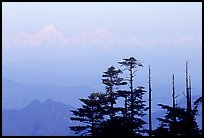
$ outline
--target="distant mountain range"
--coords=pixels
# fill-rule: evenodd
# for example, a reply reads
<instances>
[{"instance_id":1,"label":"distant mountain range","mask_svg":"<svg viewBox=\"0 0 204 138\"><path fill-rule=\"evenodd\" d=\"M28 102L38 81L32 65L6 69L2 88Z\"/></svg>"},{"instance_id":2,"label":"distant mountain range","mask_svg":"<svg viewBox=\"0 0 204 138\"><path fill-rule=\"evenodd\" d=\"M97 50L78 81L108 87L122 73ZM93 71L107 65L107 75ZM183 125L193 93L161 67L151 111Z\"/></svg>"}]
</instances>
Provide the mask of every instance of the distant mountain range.
<instances>
[{"instance_id":1,"label":"distant mountain range","mask_svg":"<svg viewBox=\"0 0 204 138\"><path fill-rule=\"evenodd\" d=\"M70 121L71 112L68 110L73 109L81 106L81 101L80 103L79 98L86 98L90 93L94 92L94 89L86 86L72 87L68 87L49 85L38 85L24 84L3 78L2 81L2 115L2 129L3 135L40 135L44 136L53 135L64 135L62 136L71 135L75 133L69 130L69 126L73 125L78 123ZM152 113L153 130L159 125L157 118L165 116L165 110L160 110ZM196 119L200 128L202 128L202 104L199 108L200 115ZM186 107L186 102L185 97L177 102L179 106ZM192 95L192 102L193 102L202 95ZM148 115L144 116L144 120L148 123ZM143 127L148 128L148 124Z\"/></svg>"},{"instance_id":2,"label":"distant mountain range","mask_svg":"<svg viewBox=\"0 0 204 138\"><path fill-rule=\"evenodd\" d=\"M47 100L43 103L41 103L37 100L35 100L32 102L24 108L19 110L14 109L10 110L2 110L2 135L5 136L61 136L74 135L74 132L69 129L69 125L74 125L75 123L70 120L70 116L73 114L69 111L74 109L73 107L69 106L66 105L59 102L56 102L52 100Z\"/></svg>"},{"instance_id":3,"label":"distant mountain range","mask_svg":"<svg viewBox=\"0 0 204 138\"><path fill-rule=\"evenodd\" d=\"M19 109L23 108L34 100L40 100L38 101L43 102L48 99L52 99L52 100L61 102L68 105L75 107L77 107L81 105L80 101L77 99L87 97L89 93L95 92L94 91L94 89L90 87L86 86L71 87L67 87L51 85L38 85L24 84L20 83L4 78L2 80L2 104L3 109Z\"/></svg>"},{"instance_id":4,"label":"distant mountain range","mask_svg":"<svg viewBox=\"0 0 204 138\"><path fill-rule=\"evenodd\" d=\"M57 102L49 99L42 103L41 103L37 100L32 101L29 105L22 109L17 110L17 109L6 110L2 109L2 135L5 136L75 136L74 132L69 129L69 126L74 126L78 124L80 124L79 123L75 121L71 121L70 118L73 114L69 111L76 109L72 107L59 102ZM152 115L152 119L153 129L157 128L159 124L158 120L156 119L159 117L163 117L165 114L165 110L160 110L162 111L153 112ZM199 125L199 128L202 128L202 106L199 107L199 112L200 114L197 119L196 119ZM148 123L148 118L147 115L143 119ZM185 106L185 102L180 101L182 102L181 106ZM198 96L194 96L193 100L194 102L194 99L198 98ZM148 128L148 124L143 127Z\"/></svg>"}]
</instances>

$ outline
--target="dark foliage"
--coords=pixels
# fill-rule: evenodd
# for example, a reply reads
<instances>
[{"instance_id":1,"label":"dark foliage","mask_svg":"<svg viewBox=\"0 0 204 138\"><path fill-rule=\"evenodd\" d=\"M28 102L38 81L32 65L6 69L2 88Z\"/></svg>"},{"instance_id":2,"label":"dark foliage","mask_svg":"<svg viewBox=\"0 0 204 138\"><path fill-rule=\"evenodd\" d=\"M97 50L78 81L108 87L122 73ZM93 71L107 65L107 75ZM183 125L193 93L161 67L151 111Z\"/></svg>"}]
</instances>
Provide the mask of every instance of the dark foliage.
<instances>
[{"instance_id":1,"label":"dark foliage","mask_svg":"<svg viewBox=\"0 0 204 138\"><path fill-rule=\"evenodd\" d=\"M146 92L143 86L133 87L134 82L133 79L136 75L137 68L143 66L134 56L117 63L126 68L122 70L116 68L112 66L105 71L102 76L102 82L105 86L106 90L104 93L93 93L86 99L79 99L83 103L82 107L74 111L71 111L75 117L71 117L71 120L80 122L77 126L72 126L69 128L77 134L84 136L115 136L119 137L124 136L124 137L131 136L143 136L144 133L147 133L151 136L169 136L173 137L178 136L201 136L201 130L199 130L197 123L195 120L198 113L198 109L199 105L202 101L202 97L198 98L194 103L192 108L184 108L180 107L175 104L174 77L173 74L173 91L172 95L173 99L173 107L166 105L158 104L162 109L166 110L166 115L162 118L158 118L160 125L157 129L153 130L151 129L151 125L149 125L149 130L145 130L143 126L146 122L142 118L146 113L147 110L150 109L151 105L149 102L150 107L146 107L146 100L143 100L143 97ZM120 107L116 107L118 98L123 99L124 101L124 106ZM191 92L187 86L187 90L190 92L188 96L187 101L189 101L188 105L191 105ZM150 67L149 70L149 94L151 94L150 79ZM122 77L120 76L126 71L129 73L128 76ZM122 90L119 86L124 86ZM125 89L126 86L129 86L129 88ZM148 113L151 114L151 109ZM151 101L151 95L149 101ZM148 116L151 118L151 115Z\"/></svg>"},{"instance_id":2,"label":"dark foliage","mask_svg":"<svg viewBox=\"0 0 204 138\"><path fill-rule=\"evenodd\" d=\"M178 107L172 108L174 107L167 106L169 105L157 104L163 109L167 110L166 115L165 114L164 118L158 118L159 122L160 120L160 126L152 133L156 136L189 136L189 132L191 136L197 136L201 135L201 130L199 130L196 120L195 122L196 115L198 115L198 103L199 105L202 101L202 97L199 97L194 103L194 107L191 112L189 117L186 108ZM174 118L175 116L176 120L174 120ZM189 118L189 119L187 118L188 116ZM190 129L190 133L189 131Z\"/></svg>"},{"instance_id":3,"label":"dark foliage","mask_svg":"<svg viewBox=\"0 0 204 138\"><path fill-rule=\"evenodd\" d=\"M78 108L76 111L72 111L75 117L71 117L71 120L82 122L84 124L81 126L73 126L69 128L74 131L75 131L76 134L86 135L87 136L96 136L100 130L100 125L104 118L104 114L108 113L107 112L104 107L106 107L107 101L107 95L105 94L97 93L93 93L87 98L89 99L80 99L81 102L83 102L82 108Z\"/></svg>"}]
</instances>

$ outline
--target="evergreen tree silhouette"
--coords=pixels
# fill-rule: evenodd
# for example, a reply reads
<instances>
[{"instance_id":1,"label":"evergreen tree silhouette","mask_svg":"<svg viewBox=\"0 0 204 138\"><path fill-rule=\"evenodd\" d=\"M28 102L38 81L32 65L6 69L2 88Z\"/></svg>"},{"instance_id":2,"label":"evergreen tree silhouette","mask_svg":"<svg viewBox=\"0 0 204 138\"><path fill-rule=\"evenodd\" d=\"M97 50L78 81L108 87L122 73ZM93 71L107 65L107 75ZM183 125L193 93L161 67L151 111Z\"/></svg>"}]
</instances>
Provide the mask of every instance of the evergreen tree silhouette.
<instances>
[{"instance_id":1,"label":"evergreen tree silhouette","mask_svg":"<svg viewBox=\"0 0 204 138\"><path fill-rule=\"evenodd\" d=\"M121 107L114 107L114 104L116 104L116 101L118 97L122 97L121 96L120 94L121 90L118 90L118 86L127 84L128 83L124 81L124 79L119 76L123 72L119 69L114 68L116 67L111 66L111 67L107 69L107 71L101 76L103 77L102 79L103 83L106 87L106 92L108 99L108 103L106 108L107 110L107 114L105 115L109 115L109 119L108 117L104 122L101 123L102 132L102 136L127 136L130 134L129 131L129 126L126 122L127 118L126 118L120 114L123 114L124 116L125 109Z\"/></svg>"},{"instance_id":2,"label":"evergreen tree silhouette","mask_svg":"<svg viewBox=\"0 0 204 138\"><path fill-rule=\"evenodd\" d=\"M104 116L107 112L106 108L108 100L107 101L107 96L106 94L98 93L93 93L86 99L80 99L81 103L82 101L83 103L82 107L74 111L72 109L71 111L74 115L76 117L71 117L71 120L78 121L82 123L82 125L75 126L71 126L70 129L74 131L75 131L76 134L79 134L85 136L96 136L101 135L101 124L104 118Z\"/></svg>"},{"instance_id":3,"label":"evergreen tree silhouette","mask_svg":"<svg viewBox=\"0 0 204 138\"><path fill-rule=\"evenodd\" d=\"M201 135L201 134L196 121L195 119L198 114L198 106L202 101L202 97L198 98L194 103L193 110L191 107L191 102L190 100L190 104L188 103L189 101L189 96L191 100L191 96L191 95L186 96L187 102L187 106L186 108L180 107L175 103L175 96L174 77L174 73L173 76L173 82L172 80L173 85L172 98L173 102L172 107L167 105L159 104L157 105L161 106L161 108L166 110L167 111L165 116L163 117L165 118L158 118L161 124L160 125L153 133L155 136L173 136L171 137L180 136L197 136ZM187 83L186 89L189 90L188 87L188 80L186 80L186 85ZM187 75L187 67L186 69L186 77ZM190 109L189 107L190 105Z\"/></svg>"},{"instance_id":4,"label":"evergreen tree silhouette","mask_svg":"<svg viewBox=\"0 0 204 138\"><path fill-rule=\"evenodd\" d=\"M127 84L124 80L123 82L123 78L119 77L119 73L120 74L123 72L119 69L114 68L116 67L111 66L111 67L107 69L107 71L101 76L103 77L102 81L105 86L106 86L106 93L108 97L108 102L110 103L110 107L108 104L108 112L110 115L110 119L113 119L115 115L119 110L120 112L120 108L118 108L114 107L114 104L116 104L116 100L118 96L117 89L119 88L117 87L121 85L125 85Z\"/></svg>"},{"instance_id":5,"label":"evergreen tree silhouette","mask_svg":"<svg viewBox=\"0 0 204 138\"><path fill-rule=\"evenodd\" d=\"M148 110L147 109L145 106L145 101L142 100L143 94L146 92L142 86L137 87L139 88L133 90L133 96L134 102L133 106L134 110L133 109L134 117L133 123L129 115L128 117L119 115L107 121L105 125L104 130L104 135L107 136L142 136L142 133L146 132L146 130L144 130L143 125L147 123L141 119L145 115L144 111ZM126 104L130 105L130 99L128 99ZM129 108L127 109L130 110ZM133 133L132 131L133 128ZM129 107L131 106L127 106Z\"/></svg>"},{"instance_id":6,"label":"evergreen tree silhouette","mask_svg":"<svg viewBox=\"0 0 204 138\"><path fill-rule=\"evenodd\" d=\"M117 63L121 64L120 65L125 67L125 69L123 69L123 71L128 70L129 73L128 80L130 87L129 91L119 91L120 93L124 92L123 96L125 97L125 101L126 115L126 124L127 122L130 126L130 135L134 136L141 135L142 130L141 130L143 126L146 122L145 122L140 118L142 117L146 114L143 113L148 109L145 106L145 101L142 100L142 97L146 91L145 92L144 87L140 86L139 87L135 89L133 86L133 78L135 77L136 73L138 67L143 67L141 63L142 62L137 61L134 57L130 57L129 59L123 59L123 61Z\"/></svg>"},{"instance_id":7,"label":"evergreen tree silhouette","mask_svg":"<svg viewBox=\"0 0 204 138\"><path fill-rule=\"evenodd\" d=\"M186 93L187 107L185 108L181 107L176 104L176 98L174 82L174 75L173 73L172 86L172 106L162 104L158 104L162 109L166 110L166 115L162 118L157 118L160 123L159 127L152 131L151 120L151 94L150 71L150 65L149 68L149 107L146 107L145 100L143 100L143 97L146 92L143 86L133 87L133 79L138 68L138 67L142 67L142 64L133 57L128 58L130 59L125 59L121 62L117 62L126 69L121 70L116 68L112 66L105 71L102 76L102 82L105 86L107 92L101 93L93 93L86 99L79 99L83 103L82 107L74 111L72 110L74 117L71 117L71 120L81 122L76 126L71 126L70 129L83 136L142 136L146 131L151 136L169 136L173 137L178 136L201 136L202 134L198 127L196 120L196 116L198 115L198 107L202 101L202 97L198 98L191 106L191 85L190 76L188 76L188 67L186 62ZM143 125L147 123L141 118L146 115L145 111L149 109L149 130L144 130ZM117 107L117 98L124 98L124 107ZM118 89L118 86L129 84L130 88L126 89ZM123 72L128 71L129 75L125 78L120 76Z\"/></svg>"},{"instance_id":8,"label":"evergreen tree silhouette","mask_svg":"<svg viewBox=\"0 0 204 138\"><path fill-rule=\"evenodd\" d=\"M195 119L198 114L198 106L202 101L202 97L199 97L194 103L194 107L192 110L189 118L187 118L187 115L188 113L186 108L180 107L178 106L174 108L170 106L161 104L157 104L163 109L167 110L166 115L165 114L164 118L158 118L159 122L160 120L160 125L153 133L154 136L173 136L171 137L178 136L189 136L189 128L191 131L191 136L200 136L201 134L201 130L199 130L197 123ZM173 119L176 118L176 120Z\"/></svg>"}]
</instances>

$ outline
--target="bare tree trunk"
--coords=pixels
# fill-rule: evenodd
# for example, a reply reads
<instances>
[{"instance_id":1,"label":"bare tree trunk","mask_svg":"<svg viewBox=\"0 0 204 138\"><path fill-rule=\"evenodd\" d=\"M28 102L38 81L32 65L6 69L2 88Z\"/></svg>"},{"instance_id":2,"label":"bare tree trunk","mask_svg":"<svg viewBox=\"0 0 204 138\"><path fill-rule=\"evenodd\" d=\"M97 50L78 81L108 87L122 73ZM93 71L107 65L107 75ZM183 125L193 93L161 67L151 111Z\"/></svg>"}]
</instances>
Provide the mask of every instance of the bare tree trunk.
<instances>
[{"instance_id":1,"label":"bare tree trunk","mask_svg":"<svg viewBox=\"0 0 204 138\"><path fill-rule=\"evenodd\" d=\"M133 127L134 121L134 105L133 92L133 78L132 65L130 67L130 92L131 96L130 94L131 98L131 108L130 106L131 110L131 127L132 131L131 129L132 132L132 136L134 133L134 125Z\"/></svg>"},{"instance_id":2,"label":"bare tree trunk","mask_svg":"<svg viewBox=\"0 0 204 138\"><path fill-rule=\"evenodd\" d=\"M149 66L149 136L152 136L152 124L151 111L151 84L150 71L150 64Z\"/></svg>"},{"instance_id":3,"label":"bare tree trunk","mask_svg":"<svg viewBox=\"0 0 204 138\"><path fill-rule=\"evenodd\" d=\"M189 88L188 83L189 85L188 78L188 63L186 60L186 92L187 104L186 102L187 106L187 122L190 123L187 127L187 135L192 136L191 119L191 105L190 101L191 97L189 93Z\"/></svg>"},{"instance_id":4,"label":"bare tree trunk","mask_svg":"<svg viewBox=\"0 0 204 138\"><path fill-rule=\"evenodd\" d=\"M173 73L172 84L172 98L173 102L172 100L173 108L174 111L176 109L175 98L175 92L174 79L174 75ZM174 113L173 115L173 119L172 117L173 121L173 126L176 122L176 117ZM172 134L175 135L177 134L175 134L174 125L172 128Z\"/></svg>"}]
</instances>

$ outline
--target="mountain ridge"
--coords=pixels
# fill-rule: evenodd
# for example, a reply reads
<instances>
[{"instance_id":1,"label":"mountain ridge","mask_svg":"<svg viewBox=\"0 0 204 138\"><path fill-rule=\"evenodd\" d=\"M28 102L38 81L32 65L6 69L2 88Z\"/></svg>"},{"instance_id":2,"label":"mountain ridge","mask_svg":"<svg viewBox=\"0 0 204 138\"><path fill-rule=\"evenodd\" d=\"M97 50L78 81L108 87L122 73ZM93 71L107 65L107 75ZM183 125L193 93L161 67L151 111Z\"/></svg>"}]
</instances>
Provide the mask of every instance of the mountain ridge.
<instances>
[{"instance_id":1,"label":"mountain ridge","mask_svg":"<svg viewBox=\"0 0 204 138\"><path fill-rule=\"evenodd\" d=\"M57 102L49 99L42 103L37 100L32 101L29 105L28 104L25 108L21 109L2 110L2 135L5 136L46 136L61 136L74 135L74 134L70 129L69 131L69 126L75 122L70 121L70 116L73 114L69 111L74 109L72 107L59 102Z\"/></svg>"}]
</instances>

